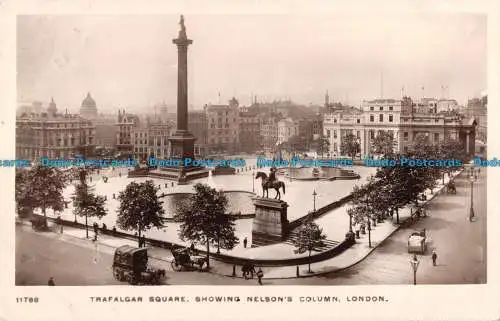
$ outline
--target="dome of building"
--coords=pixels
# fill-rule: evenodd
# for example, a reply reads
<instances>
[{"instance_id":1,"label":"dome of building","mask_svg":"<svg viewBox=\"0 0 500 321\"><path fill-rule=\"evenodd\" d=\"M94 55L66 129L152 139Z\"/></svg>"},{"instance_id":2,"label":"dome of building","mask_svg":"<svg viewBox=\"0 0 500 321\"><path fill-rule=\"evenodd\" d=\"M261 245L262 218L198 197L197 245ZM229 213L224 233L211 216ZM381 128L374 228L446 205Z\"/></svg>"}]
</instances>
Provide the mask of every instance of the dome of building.
<instances>
[{"instance_id":1,"label":"dome of building","mask_svg":"<svg viewBox=\"0 0 500 321\"><path fill-rule=\"evenodd\" d=\"M90 93L88 93L86 97L82 102L80 110L80 115L84 118L95 118L98 116L96 104Z\"/></svg>"},{"instance_id":2,"label":"dome of building","mask_svg":"<svg viewBox=\"0 0 500 321\"><path fill-rule=\"evenodd\" d=\"M55 115L57 112L57 108L53 98L52 98L48 108L47 107L47 112L50 114Z\"/></svg>"}]
</instances>

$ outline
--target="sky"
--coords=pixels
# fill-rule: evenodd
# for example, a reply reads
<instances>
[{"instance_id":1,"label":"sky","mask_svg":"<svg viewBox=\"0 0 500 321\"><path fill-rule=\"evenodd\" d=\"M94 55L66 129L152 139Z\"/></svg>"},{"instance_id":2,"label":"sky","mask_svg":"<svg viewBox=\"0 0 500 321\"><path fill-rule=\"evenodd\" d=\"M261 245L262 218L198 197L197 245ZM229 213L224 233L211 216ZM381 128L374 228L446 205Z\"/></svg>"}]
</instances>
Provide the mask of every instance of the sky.
<instances>
[{"instance_id":1,"label":"sky","mask_svg":"<svg viewBox=\"0 0 500 321\"><path fill-rule=\"evenodd\" d=\"M326 89L333 100L359 105L363 99L385 98L400 98L402 93L415 97L451 97L464 104L468 97L477 96L487 88L486 19L484 15L448 13L424 13L380 14L301 15L186 15L185 22L188 37L194 41L188 52L189 105L195 110L208 103L226 103L233 95L244 105L250 104L252 95L263 101L289 99L302 104L323 104ZM100 112L115 112L118 108L139 111L164 101L175 110L177 87L177 49L172 42L179 30L179 15L67 15L63 16L17 16L17 84L19 101L50 101L52 96L61 110L77 111L87 92L91 93Z\"/></svg>"}]
</instances>

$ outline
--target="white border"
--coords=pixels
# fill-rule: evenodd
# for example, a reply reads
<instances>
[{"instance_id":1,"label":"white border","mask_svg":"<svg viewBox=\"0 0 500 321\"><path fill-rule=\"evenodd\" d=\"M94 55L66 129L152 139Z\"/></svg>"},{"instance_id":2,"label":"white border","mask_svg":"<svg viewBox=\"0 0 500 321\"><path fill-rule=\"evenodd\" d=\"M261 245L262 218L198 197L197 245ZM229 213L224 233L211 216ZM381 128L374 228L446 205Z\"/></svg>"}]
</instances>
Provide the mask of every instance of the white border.
<instances>
[{"instance_id":1,"label":"white border","mask_svg":"<svg viewBox=\"0 0 500 321\"><path fill-rule=\"evenodd\" d=\"M0 278L0 320L67 320L71 319L92 320L192 320L196 319L237 320L249 319L326 320L338 319L423 320L488 320L500 318L500 299L496 296L499 283L498 234L499 218L494 191L498 190L498 169L488 168L488 285L432 286L340 286L324 287L302 286L229 287L217 286L115 287L14 287L14 253L15 249L14 226L14 171L0 167L1 180L0 191L0 262L3 269ZM326 14L336 12L369 12L373 14L381 10L394 12L417 11L475 12L488 14L488 73L489 127L488 156L500 156L497 127L492 120L499 119L500 109L500 5L494 1L435 1L310 1L266 1L262 0L248 1L237 0L145 1L118 0L110 1L59 1L55 0L39 1L0 0L0 120L5 123L0 129L1 138L0 159L13 159L15 154L16 60L16 14L180 14L233 14L237 13L254 14L296 13L301 12ZM320 295L343 297L347 294L356 295L384 295L390 303L356 304L318 304L314 306L297 304L209 304L199 305L158 303L154 304L91 304L88 296L126 295L147 297L151 295L183 295L190 296L199 295L279 296ZM15 304L15 296L39 296L43 302L38 304Z\"/></svg>"}]
</instances>

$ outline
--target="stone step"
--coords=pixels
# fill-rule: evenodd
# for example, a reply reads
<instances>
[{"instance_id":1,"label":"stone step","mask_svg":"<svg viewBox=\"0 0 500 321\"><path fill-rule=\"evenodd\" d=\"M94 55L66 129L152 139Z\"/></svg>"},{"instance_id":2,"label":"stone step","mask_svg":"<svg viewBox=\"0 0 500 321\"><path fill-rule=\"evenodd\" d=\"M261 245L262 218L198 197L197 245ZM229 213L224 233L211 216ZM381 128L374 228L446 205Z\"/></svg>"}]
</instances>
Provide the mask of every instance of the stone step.
<instances>
[{"instance_id":1,"label":"stone step","mask_svg":"<svg viewBox=\"0 0 500 321\"><path fill-rule=\"evenodd\" d=\"M340 242L332 240L326 239L327 240L323 240L323 246L320 246L314 249L317 251L322 252L329 250L337 246ZM298 236L297 232L291 232L289 236L287 238L284 243L287 244L294 245L293 241L297 239L299 237Z\"/></svg>"}]
</instances>

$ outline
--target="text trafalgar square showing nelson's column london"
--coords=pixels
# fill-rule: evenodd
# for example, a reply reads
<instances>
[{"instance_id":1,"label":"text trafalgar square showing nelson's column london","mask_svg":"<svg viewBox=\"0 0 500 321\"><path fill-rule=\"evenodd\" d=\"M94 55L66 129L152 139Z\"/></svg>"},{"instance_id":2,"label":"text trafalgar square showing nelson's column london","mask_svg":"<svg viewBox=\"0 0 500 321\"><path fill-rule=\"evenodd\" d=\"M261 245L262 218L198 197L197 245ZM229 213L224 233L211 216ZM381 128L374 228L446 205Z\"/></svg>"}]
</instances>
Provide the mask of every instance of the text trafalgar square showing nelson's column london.
<instances>
[{"instance_id":1,"label":"text trafalgar square showing nelson's column london","mask_svg":"<svg viewBox=\"0 0 500 321\"><path fill-rule=\"evenodd\" d=\"M17 93L20 104L16 118L16 158L27 166L15 168L15 182L16 256L15 282L16 286L47 285L338 285L403 284L482 284L486 283L487 172L472 161L487 156L486 17L481 15L432 13L376 14L190 15L47 16L25 15L17 16ZM346 302L386 301L378 296L338 298Z\"/></svg>"}]
</instances>

